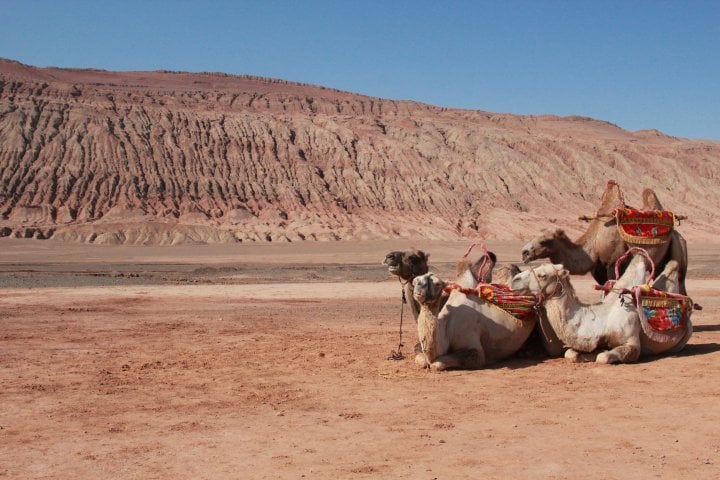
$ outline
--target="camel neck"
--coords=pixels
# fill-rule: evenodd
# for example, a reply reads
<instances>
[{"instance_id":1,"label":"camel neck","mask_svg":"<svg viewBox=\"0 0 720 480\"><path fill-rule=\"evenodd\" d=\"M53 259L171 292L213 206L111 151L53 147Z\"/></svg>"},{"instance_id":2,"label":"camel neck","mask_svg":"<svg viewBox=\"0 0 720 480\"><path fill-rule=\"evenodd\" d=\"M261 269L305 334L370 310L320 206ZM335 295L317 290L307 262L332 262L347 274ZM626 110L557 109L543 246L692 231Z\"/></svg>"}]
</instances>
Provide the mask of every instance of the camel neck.
<instances>
[{"instance_id":1,"label":"camel neck","mask_svg":"<svg viewBox=\"0 0 720 480\"><path fill-rule=\"evenodd\" d=\"M563 248L549 258L554 263L562 263L565 268L572 274L583 274L592 270L597 260L592 256L592 251L586 243L573 242L567 239L561 243Z\"/></svg>"}]
</instances>

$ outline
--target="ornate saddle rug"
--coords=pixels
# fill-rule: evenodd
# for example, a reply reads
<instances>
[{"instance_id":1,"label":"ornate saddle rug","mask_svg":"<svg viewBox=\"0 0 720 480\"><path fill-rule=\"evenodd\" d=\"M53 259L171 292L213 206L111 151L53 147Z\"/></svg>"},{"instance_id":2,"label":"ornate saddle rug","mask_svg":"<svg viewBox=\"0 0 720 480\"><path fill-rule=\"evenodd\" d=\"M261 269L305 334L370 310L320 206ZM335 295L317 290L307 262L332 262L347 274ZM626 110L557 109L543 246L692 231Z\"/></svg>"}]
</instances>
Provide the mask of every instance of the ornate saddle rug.
<instances>
[{"instance_id":1,"label":"ornate saddle rug","mask_svg":"<svg viewBox=\"0 0 720 480\"><path fill-rule=\"evenodd\" d=\"M519 320L524 321L528 320L534 314L534 309L540 301L536 295L522 295L515 292L507 285L489 283L480 283L473 289L463 288L456 284L451 284L444 289L448 293L453 290L458 290L466 294L474 294L504 311Z\"/></svg>"},{"instance_id":2,"label":"ornate saddle rug","mask_svg":"<svg viewBox=\"0 0 720 480\"><path fill-rule=\"evenodd\" d=\"M687 326L690 315L693 309L693 301L687 296L660 291L645 285L636 287L633 289L638 312L643 320L654 330L660 332L669 332L680 329L684 329Z\"/></svg>"},{"instance_id":3,"label":"ornate saddle rug","mask_svg":"<svg viewBox=\"0 0 720 480\"><path fill-rule=\"evenodd\" d=\"M619 208L615 210L614 215L617 221L618 230L622 238L627 242L631 244L648 245L655 245L668 242L674 228L675 220L674 214L670 211L656 210L643 211L627 207L621 209Z\"/></svg>"}]
</instances>

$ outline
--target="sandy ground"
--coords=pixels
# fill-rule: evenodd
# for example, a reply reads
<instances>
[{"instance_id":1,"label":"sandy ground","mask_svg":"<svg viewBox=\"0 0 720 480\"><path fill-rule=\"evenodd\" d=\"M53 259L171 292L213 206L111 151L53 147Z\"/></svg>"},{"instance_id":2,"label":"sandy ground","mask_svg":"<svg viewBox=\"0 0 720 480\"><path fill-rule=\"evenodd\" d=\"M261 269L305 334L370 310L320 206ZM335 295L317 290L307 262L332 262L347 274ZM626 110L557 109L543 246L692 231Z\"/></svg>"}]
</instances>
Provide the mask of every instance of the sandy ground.
<instances>
[{"instance_id":1,"label":"sandy ground","mask_svg":"<svg viewBox=\"0 0 720 480\"><path fill-rule=\"evenodd\" d=\"M571 364L539 354L508 360L485 370L436 373L419 370L411 359L387 360L397 346L400 311L400 285L379 265L386 251L414 246L429 250L435 271L447 275L467 244L430 242L394 242L204 247L90 247L38 241L4 240L0 250L0 478L281 479L391 478L642 479L720 479L720 284L720 254L714 245L690 245L689 293L705 309L694 314L695 334L680 355L646 359L631 365ZM518 261L519 244L489 244L504 261ZM416 340L415 324L405 311L405 352L410 353ZM585 277L574 283L586 296L595 295Z\"/></svg>"}]
</instances>

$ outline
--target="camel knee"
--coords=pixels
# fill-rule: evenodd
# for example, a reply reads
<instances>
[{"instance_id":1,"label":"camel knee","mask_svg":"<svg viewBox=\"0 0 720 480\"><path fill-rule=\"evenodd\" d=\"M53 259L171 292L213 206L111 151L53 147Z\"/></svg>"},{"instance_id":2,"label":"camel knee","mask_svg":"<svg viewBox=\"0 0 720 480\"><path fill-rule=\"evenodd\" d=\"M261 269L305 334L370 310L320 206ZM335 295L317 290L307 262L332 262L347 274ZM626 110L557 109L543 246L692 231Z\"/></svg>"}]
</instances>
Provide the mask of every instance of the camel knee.
<instances>
[{"instance_id":1,"label":"camel knee","mask_svg":"<svg viewBox=\"0 0 720 480\"><path fill-rule=\"evenodd\" d=\"M635 345L622 345L611 350L600 353L596 359L597 363L613 364L618 363L625 363L637 361L640 356L640 347Z\"/></svg>"},{"instance_id":2,"label":"camel knee","mask_svg":"<svg viewBox=\"0 0 720 480\"><path fill-rule=\"evenodd\" d=\"M428 368L432 365L428 362L426 355L422 353L418 353L415 357L415 362L419 367L424 368Z\"/></svg>"},{"instance_id":3,"label":"camel knee","mask_svg":"<svg viewBox=\"0 0 720 480\"><path fill-rule=\"evenodd\" d=\"M581 352L571 349L569 349L565 352L564 357L571 362L576 363L583 363L592 362L596 361L596 352Z\"/></svg>"},{"instance_id":4,"label":"camel knee","mask_svg":"<svg viewBox=\"0 0 720 480\"><path fill-rule=\"evenodd\" d=\"M580 362L580 354L578 351L571 349L567 349L564 355L564 358L574 363L576 363Z\"/></svg>"},{"instance_id":5,"label":"camel knee","mask_svg":"<svg viewBox=\"0 0 720 480\"><path fill-rule=\"evenodd\" d=\"M477 349L466 349L464 350L459 350L452 353L440 356L432 363L431 367L433 370L440 371L451 369L468 369L470 370L482 368L485 364L484 352Z\"/></svg>"}]
</instances>

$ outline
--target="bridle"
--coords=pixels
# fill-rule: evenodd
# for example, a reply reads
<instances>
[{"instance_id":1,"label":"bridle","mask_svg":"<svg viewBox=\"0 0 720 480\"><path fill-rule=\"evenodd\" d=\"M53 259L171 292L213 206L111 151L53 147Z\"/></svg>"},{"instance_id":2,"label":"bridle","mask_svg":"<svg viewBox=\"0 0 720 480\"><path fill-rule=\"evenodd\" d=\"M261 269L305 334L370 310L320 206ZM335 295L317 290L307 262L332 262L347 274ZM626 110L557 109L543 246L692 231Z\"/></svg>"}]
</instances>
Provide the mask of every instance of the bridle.
<instances>
[{"instance_id":1,"label":"bridle","mask_svg":"<svg viewBox=\"0 0 720 480\"><path fill-rule=\"evenodd\" d=\"M556 273L555 280L552 291L547 293L546 289L551 285L549 284L545 285L537 295L537 302L534 308L538 319L538 324L543 336L548 343L554 343L553 337L546 332L541 316L545 314L545 321L548 321L545 309L543 308L546 301L551 298L559 298L566 294L566 292L563 281L558 274L558 270L553 267ZM529 269L535 279L536 283L540 286L540 282L534 269Z\"/></svg>"},{"instance_id":2,"label":"bridle","mask_svg":"<svg viewBox=\"0 0 720 480\"><path fill-rule=\"evenodd\" d=\"M544 286L537 295L538 300L537 304L537 308L541 308L547 299L563 296L566 292L562 278L557 273L560 271L553 266L553 268L556 272L554 284L549 283ZM534 269L530 269L531 272L538 286L542 285L541 284ZM552 291L548 292L547 288L552 285Z\"/></svg>"}]
</instances>

